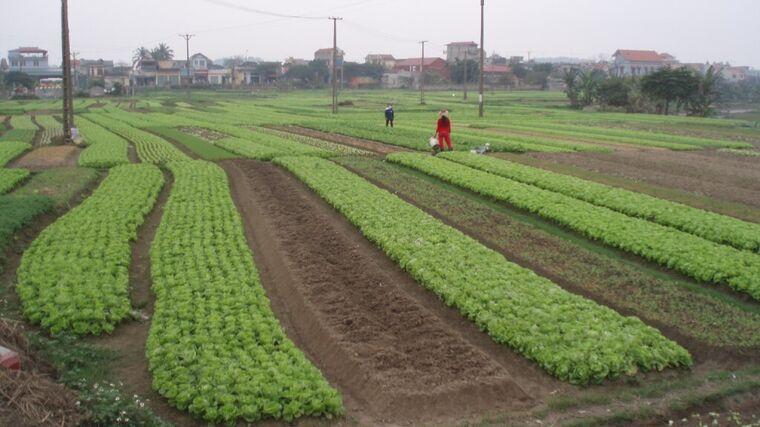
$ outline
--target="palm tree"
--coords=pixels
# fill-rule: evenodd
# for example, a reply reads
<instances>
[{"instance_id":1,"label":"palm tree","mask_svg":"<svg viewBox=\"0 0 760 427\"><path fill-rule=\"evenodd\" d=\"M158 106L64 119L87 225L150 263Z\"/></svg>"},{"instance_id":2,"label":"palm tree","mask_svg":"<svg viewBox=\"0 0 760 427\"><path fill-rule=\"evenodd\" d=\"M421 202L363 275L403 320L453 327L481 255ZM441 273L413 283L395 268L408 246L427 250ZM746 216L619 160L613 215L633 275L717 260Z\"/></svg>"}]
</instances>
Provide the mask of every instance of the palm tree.
<instances>
[{"instance_id":1,"label":"palm tree","mask_svg":"<svg viewBox=\"0 0 760 427\"><path fill-rule=\"evenodd\" d=\"M150 54L150 52L146 47L142 46L138 48L134 51L134 52L132 60L133 60L133 64L136 63L146 56Z\"/></svg>"},{"instance_id":2,"label":"palm tree","mask_svg":"<svg viewBox=\"0 0 760 427\"><path fill-rule=\"evenodd\" d=\"M160 43L157 47L152 50L151 53L156 60L168 60L173 59L174 55L174 51L170 47L164 43Z\"/></svg>"}]
</instances>

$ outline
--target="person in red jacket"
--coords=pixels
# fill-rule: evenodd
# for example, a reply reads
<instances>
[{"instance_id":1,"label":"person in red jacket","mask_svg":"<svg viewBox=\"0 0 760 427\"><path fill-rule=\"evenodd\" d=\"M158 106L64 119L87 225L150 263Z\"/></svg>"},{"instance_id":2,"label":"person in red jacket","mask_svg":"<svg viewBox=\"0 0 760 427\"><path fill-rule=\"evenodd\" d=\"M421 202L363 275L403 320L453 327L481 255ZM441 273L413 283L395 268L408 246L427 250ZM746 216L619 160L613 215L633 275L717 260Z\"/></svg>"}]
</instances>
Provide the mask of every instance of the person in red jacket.
<instances>
[{"instance_id":1,"label":"person in red jacket","mask_svg":"<svg viewBox=\"0 0 760 427\"><path fill-rule=\"evenodd\" d=\"M446 142L449 151L453 151L451 140L451 123L448 110L442 110L439 114L439 118L437 124L436 134L438 138L439 142L440 151L445 151L444 141Z\"/></svg>"}]
</instances>

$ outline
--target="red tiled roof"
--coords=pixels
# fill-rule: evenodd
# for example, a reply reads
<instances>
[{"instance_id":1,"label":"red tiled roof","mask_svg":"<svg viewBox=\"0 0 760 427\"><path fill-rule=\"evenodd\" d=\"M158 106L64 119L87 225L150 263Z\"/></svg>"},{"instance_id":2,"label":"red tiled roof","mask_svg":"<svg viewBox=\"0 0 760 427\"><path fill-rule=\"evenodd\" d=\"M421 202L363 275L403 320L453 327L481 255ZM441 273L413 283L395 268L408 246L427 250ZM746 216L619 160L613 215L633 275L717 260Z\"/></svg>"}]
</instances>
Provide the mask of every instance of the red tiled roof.
<instances>
[{"instance_id":1,"label":"red tiled roof","mask_svg":"<svg viewBox=\"0 0 760 427\"><path fill-rule=\"evenodd\" d=\"M401 60L396 63L396 67L403 68L401 67L419 66L421 62L421 58L411 58L407 59ZM438 61L445 61L440 58L431 57L433 58L425 58L424 65L431 65Z\"/></svg>"},{"instance_id":2,"label":"red tiled roof","mask_svg":"<svg viewBox=\"0 0 760 427\"><path fill-rule=\"evenodd\" d=\"M511 72L511 68L507 65L484 65L483 69L484 73L489 74L505 74Z\"/></svg>"},{"instance_id":3,"label":"red tiled roof","mask_svg":"<svg viewBox=\"0 0 760 427\"><path fill-rule=\"evenodd\" d=\"M47 51L39 48L37 47L21 47L15 50L16 51L20 53L38 53L47 54Z\"/></svg>"},{"instance_id":4,"label":"red tiled roof","mask_svg":"<svg viewBox=\"0 0 760 427\"><path fill-rule=\"evenodd\" d=\"M662 62L663 58L656 51L644 50L617 50L613 56L622 56L625 60L637 62Z\"/></svg>"},{"instance_id":5,"label":"red tiled roof","mask_svg":"<svg viewBox=\"0 0 760 427\"><path fill-rule=\"evenodd\" d=\"M468 42L453 42L446 45L448 46L477 46L477 43L470 41Z\"/></svg>"}]
</instances>

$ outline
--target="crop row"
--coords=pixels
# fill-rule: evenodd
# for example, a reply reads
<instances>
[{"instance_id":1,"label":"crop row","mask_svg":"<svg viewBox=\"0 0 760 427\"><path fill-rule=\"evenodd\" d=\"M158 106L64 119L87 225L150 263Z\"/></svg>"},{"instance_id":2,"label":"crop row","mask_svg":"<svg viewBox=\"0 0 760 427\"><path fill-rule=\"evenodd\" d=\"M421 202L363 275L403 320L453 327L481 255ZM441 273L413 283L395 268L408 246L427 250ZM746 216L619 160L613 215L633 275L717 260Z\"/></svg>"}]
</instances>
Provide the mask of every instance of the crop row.
<instances>
[{"instance_id":1,"label":"crop row","mask_svg":"<svg viewBox=\"0 0 760 427\"><path fill-rule=\"evenodd\" d=\"M36 115L35 119L40 127L42 127L42 131L40 139L40 144L46 145L51 143L56 138L62 137L64 132L63 125L50 115Z\"/></svg>"},{"instance_id":2,"label":"crop row","mask_svg":"<svg viewBox=\"0 0 760 427\"><path fill-rule=\"evenodd\" d=\"M87 147L81 154L79 160L79 165L84 167L105 168L110 168L117 165L129 163L128 153L129 145L127 141L118 135L82 117L78 117L77 125Z\"/></svg>"},{"instance_id":3,"label":"crop row","mask_svg":"<svg viewBox=\"0 0 760 427\"><path fill-rule=\"evenodd\" d=\"M760 225L748 222L635 192L589 181L491 157L472 155L468 153L442 153L441 157L477 169L513 180L572 197L628 215L640 218L677 229L715 242L753 251L760 251Z\"/></svg>"},{"instance_id":4,"label":"crop row","mask_svg":"<svg viewBox=\"0 0 760 427\"><path fill-rule=\"evenodd\" d=\"M39 129L32 121L31 116L23 115L15 115L10 117L10 124L12 129L6 131L0 137L0 141L16 141L25 142L31 144L33 141L36 133Z\"/></svg>"},{"instance_id":5,"label":"crop row","mask_svg":"<svg viewBox=\"0 0 760 427\"><path fill-rule=\"evenodd\" d=\"M30 172L25 169L8 169L0 168L0 194L3 194L9 191L13 188L20 182L29 176Z\"/></svg>"},{"instance_id":6,"label":"crop row","mask_svg":"<svg viewBox=\"0 0 760 427\"><path fill-rule=\"evenodd\" d=\"M760 157L760 151L756 150L748 149L738 149L727 148L723 149L720 149L716 151L723 152L748 157Z\"/></svg>"},{"instance_id":7,"label":"crop row","mask_svg":"<svg viewBox=\"0 0 760 427\"><path fill-rule=\"evenodd\" d=\"M397 153L387 156L388 160L413 168L443 180L491 198L508 203L570 228L588 237L643 257L702 281L717 283L727 283L736 290L745 292L760 300L760 255L721 245L681 231L627 215L574 198L502 177L438 158L408 153Z\"/></svg>"},{"instance_id":8,"label":"crop row","mask_svg":"<svg viewBox=\"0 0 760 427\"><path fill-rule=\"evenodd\" d=\"M92 196L43 231L24 254L18 272L18 292L22 302L25 316L54 334L66 331L79 335L111 332L117 323L129 315L131 308L129 297L128 272L131 256L130 242L136 238L138 228L152 208L164 181L162 172L155 166L143 164L139 165L122 165L114 168Z\"/></svg>"},{"instance_id":9,"label":"crop row","mask_svg":"<svg viewBox=\"0 0 760 427\"><path fill-rule=\"evenodd\" d=\"M697 138L651 132L588 126L581 126L541 121L521 121L512 123L494 123L493 127L525 132L537 132L543 134L603 141L664 148L678 151L689 150L695 150L707 147L745 148L752 146L746 143L734 141L704 140ZM486 124L478 124L479 127Z\"/></svg>"},{"instance_id":10,"label":"crop row","mask_svg":"<svg viewBox=\"0 0 760 427\"><path fill-rule=\"evenodd\" d=\"M691 365L691 358L688 352L636 318L622 316L610 309L585 298L569 293L550 281L506 260L502 255L487 248L476 241L332 162L315 158L281 157L274 162L287 168L355 224L368 239L374 242L424 286L434 292L447 304L454 307L484 330L497 342L508 345L562 380L583 384L634 373L638 370L659 370L669 367ZM443 253L446 261L440 262Z\"/></svg>"},{"instance_id":11,"label":"crop row","mask_svg":"<svg viewBox=\"0 0 760 427\"><path fill-rule=\"evenodd\" d=\"M330 387L321 374L285 335L271 309L247 244L239 215L230 195L227 177L220 167L205 161L169 163L169 168L174 176L174 184L160 225L151 247L151 271L156 299L155 311L147 344L147 352L154 388L174 406L211 422L232 422L239 419L251 422L264 418L291 419L303 416L337 415L344 413L340 395Z\"/></svg>"},{"instance_id":12,"label":"crop row","mask_svg":"<svg viewBox=\"0 0 760 427\"><path fill-rule=\"evenodd\" d=\"M312 146L344 155L369 155L373 153L355 147L331 142L307 136L266 128L257 128L260 132L276 136L280 138L289 139L294 141Z\"/></svg>"},{"instance_id":13,"label":"crop row","mask_svg":"<svg viewBox=\"0 0 760 427\"><path fill-rule=\"evenodd\" d=\"M0 167L2 167L15 158L32 147L30 144L24 142L12 141L0 141Z\"/></svg>"},{"instance_id":14,"label":"crop row","mask_svg":"<svg viewBox=\"0 0 760 427\"><path fill-rule=\"evenodd\" d=\"M190 160L187 156L167 141L157 136L101 114L86 114L85 118L92 121L121 136L130 141L135 145L138 156L142 162L158 164L164 164L172 161L185 160Z\"/></svg>"},{"instance_id":15,"label":"crop row","mask_svg":"<svg viewBox=\"0 0 760 427\"><path fill-rule=\"evenodd\" d=\"M317 130L371 140L404 147L416 150L429 150L427 142L435 130L424 130L417 128L407 128L398 126L394 128L385 128L369 122L360 122L344 120L340 121L298 121L298 125ZM493 150L511 152L526 152L530 151L547 152L573 152L570 148L560 148L521 142L515 142L507 140L500 140L472 135L464 135L455 131L452 137L452 142L457 149L469 150L489 142Z\"/></svg>"}]
</instances>

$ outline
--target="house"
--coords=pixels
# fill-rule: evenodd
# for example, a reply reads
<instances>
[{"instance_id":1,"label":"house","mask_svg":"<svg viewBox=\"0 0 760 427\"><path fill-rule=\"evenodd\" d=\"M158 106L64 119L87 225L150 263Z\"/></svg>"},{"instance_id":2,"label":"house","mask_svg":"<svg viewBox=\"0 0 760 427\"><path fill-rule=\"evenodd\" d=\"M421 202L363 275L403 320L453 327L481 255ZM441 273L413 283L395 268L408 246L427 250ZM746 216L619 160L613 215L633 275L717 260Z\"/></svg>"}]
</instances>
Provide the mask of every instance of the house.
<instances>
[{"instance_id":1,"label":"house","mask_svg":"<svg viewBox=\"0 0 760 427\"><path fill-rule=\"evenodd\" d=\"M82 76L86 76L92 78L102 78L113 71L114 67L114 62L111 60L102 60L104 59L92 60L83 59L74 61L73 65L76 73Z\"/></svg>"},{"instance_id":2,"label":"house","mask_svg":"<svg viewBox=\"0 0 760 427\"><path fill-rule=\"evenodd\" d=\"M448 64L444 59L432 57L433 58L425 58L424 63L424 69L425 73L432 73L437 74L442 78L447 79L449 75ZM423 64L421 58L412 58L410 59L400 60L395 64L394 71L399 72L403 72L403 71L415 74L420 72L421 65Z\"/></svg>"},{"instance_id":3,"label":"house","mask_svg":"<svg viewBox=\"0 0 760 427\"><path fill-rule=\"evenodd\" d=\"M484 65L483 70L484 77L484 81L490 84L494 85L507 83L512 81L511 74L512 70L509 65L495 65Z\"/></svg>"},{"instance_id":4,"label":"house","mask_svg":"<svg viewBox=\"0 0 760 427\"><path fill-rule=\"evenodd\" d=\"M47 51L36 47L21 47L8 51L8 71L13 71L24 72L30 76L38 79L43 78L53 78L62 76L62 69L49 66Z\"/></svg>"},{"instance_id":5,"label":"house","mask_svg":"<svg viewBox=\"0 0 760 427\"><path fill-rule=\"evenodd\" d=\"M181 80L183 71L186 67L186 61L180 60L159 60L157 63L157 68L155 74L155 85L164 87L169 86L177 86L181 85Z\"/></svg>"},{"instance_id":6,"label":"house","mask_svg":"<svg viewBox=\"0 0 760 427\"><path fill-rule=\"evenodd\" d=\"M447 57L446 61L450 63L467 59L472 60L479 58L480 54L477 43L471 41L469 42L455 42L447 44Z\"/></svg>"},{"instance_id":7,"label":"house","mask_svg":"<svg viewBox=\"0 0 760 427\"><path fill-rule=\"evenodd\" d=\"M384 69L388 71L393 69L396 63L396 59L392 55L388 54L368 54L365 59L365 64L379 65L383 66Z\"/></svg>"},{"instance_id":8,"label":"house","mask_svg":"<svg viewBox=\"0 0 760 427\"><path fill-rule=\"evenodd\" d=\"M615 76L644 76L652 73L666 66L678 64L678 62L672 55L665 53L661 54L651 50L617 50L613 55L613 62L610 68L610 73Z\"/></svg>"},{"instance_id":9,"label":"house","mask_svg":"<svg viewBox=\"0 0 760 427\"><path fill-rule=\"evenodd\" d=\"M722 78L729 82L736 83L746 80L750 72L750 68L745 66L730 66L728 63L724 66L717 66L720 70L720 74Z\"/></svg>"},{"instance_id":10,"label":"house","mask_svg":"<svg viewBox=\"0 0 760 427\"><path fill-rule=\"evenodd\" d=\"M314 61L324 61L330 69L332 68L333 54L333 48L324 48L316 51L314 55ZM336 66L340 67L342 64L345 52L338 48L336 54Z\"/></svg>"}]
</instances>

